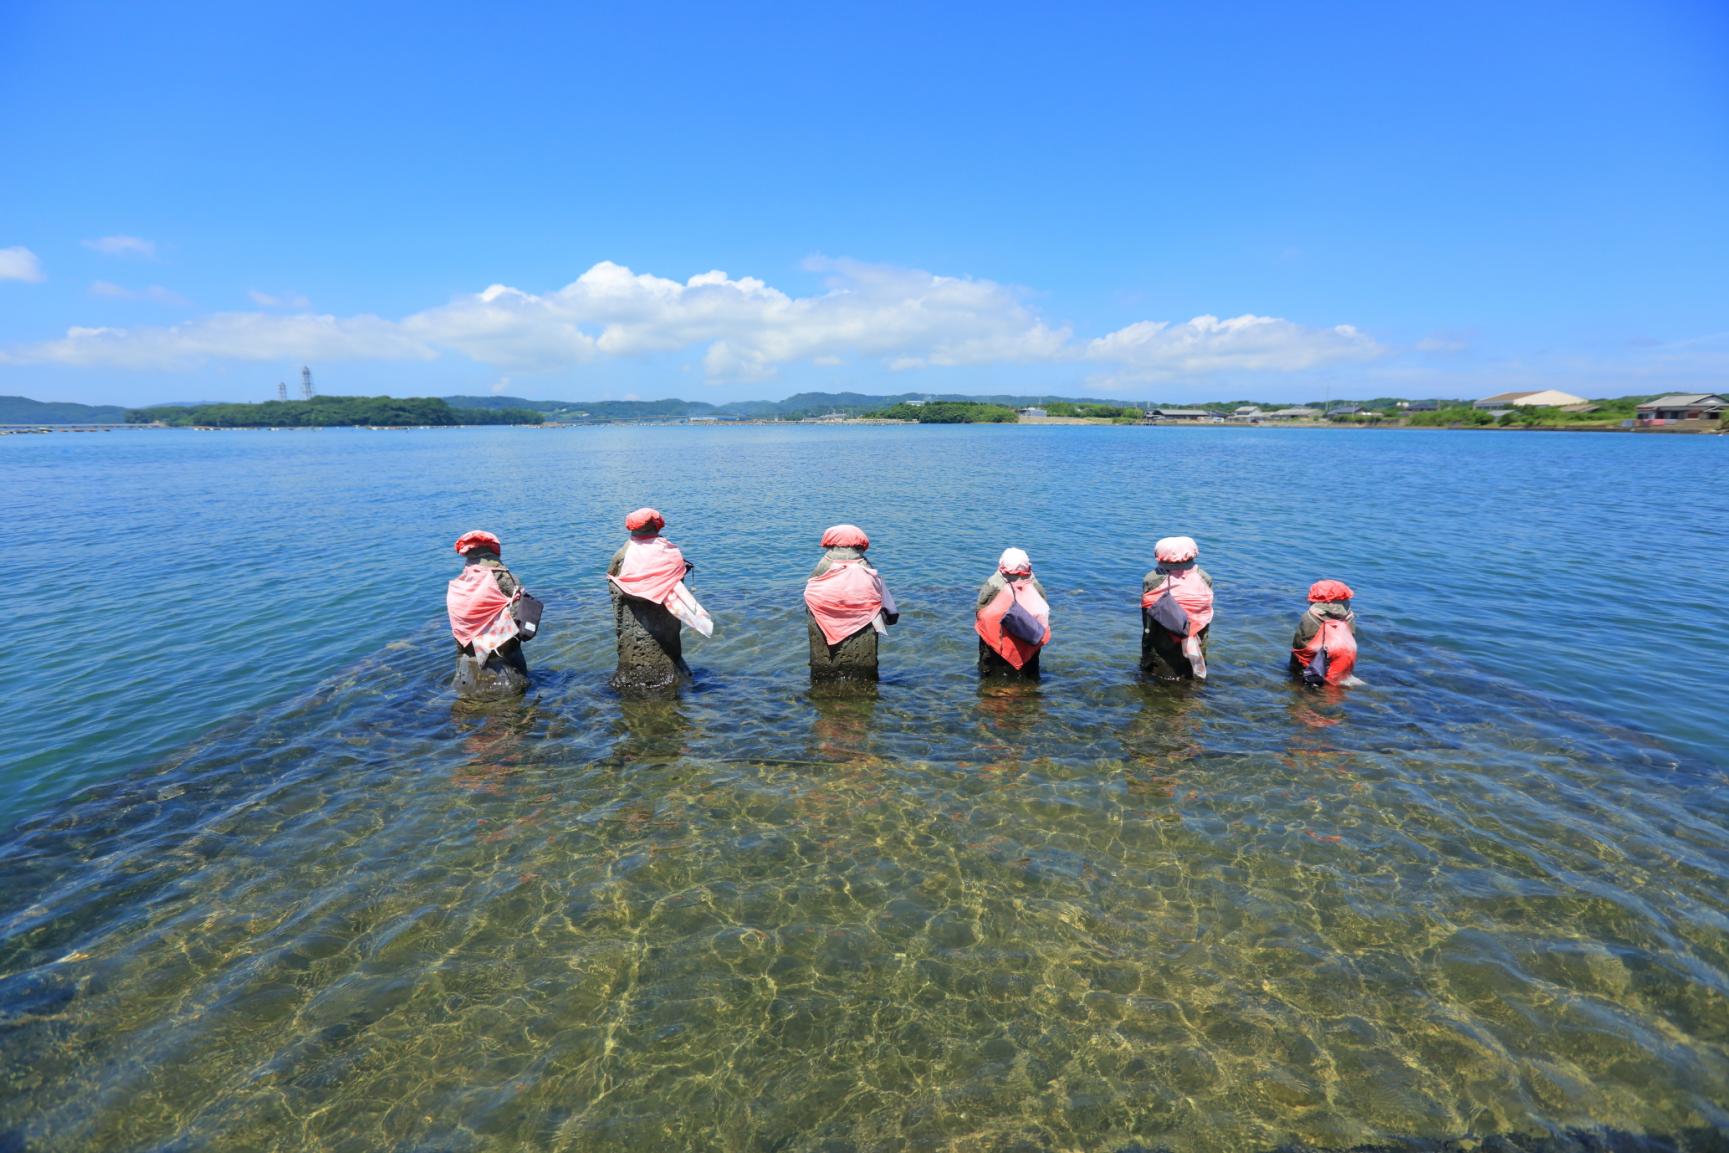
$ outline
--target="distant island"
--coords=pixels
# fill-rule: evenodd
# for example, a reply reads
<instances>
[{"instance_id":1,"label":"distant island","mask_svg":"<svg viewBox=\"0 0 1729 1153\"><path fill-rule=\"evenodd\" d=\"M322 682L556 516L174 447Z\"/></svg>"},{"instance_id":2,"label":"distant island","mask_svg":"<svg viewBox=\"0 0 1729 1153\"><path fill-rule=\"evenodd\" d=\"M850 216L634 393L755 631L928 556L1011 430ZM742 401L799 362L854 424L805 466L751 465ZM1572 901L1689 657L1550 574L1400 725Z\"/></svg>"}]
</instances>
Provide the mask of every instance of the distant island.
<instances>
[{"instance_id":1,"label":"distant island","mask_svg":"<svg viewBox=\"0 0 1729 1153\"><path fill-rule=\"evenodd\" d=\"M21 396L0 396L0 425L120 424L124 422L126 409L119 406L102 406L68 402L43 402Z\"/></svg>"},{"instance_id":2,"label":"distant island","mask_svg":"<svg viewBox=\"0 0 1729 1153\"><path fill-rule=\"evenodd\" d=\"M439 398L316 396L306 400L166 406L126 410L125 419L130 424L159 424L173 427L240 428L347 427L411 427L477 425L539 425L547 419L540 411L519 407L457 408Z\"/></svg>"},{"instance_id":3,"label":"distant island","mask_svg":"<svg viewBox=\"0 0 1729 1153\"><path fill-rule=\"evenodd\" d=\"M1729 401L1718 395L1627 396L1589 400L1553 390L1502 394L1477 400L1382 397L1360 400L1328 399L1290 407L1244 399L1175 405L1090 398L1009 395L801 393L782 399L716 403L677 399L579 402L502 396L394 397L321 396L256 403L192 402L130 408L38 401L19 396L0 396L0 424L12 431L103 426L232 428L361 427L440 427L486 425L892 421L913 423L1156 424L1314 425L1382 427L1619 430L1716 433L1725 427Z\"/></svg>"},{"instance_id":4,"label":"distant island","mask_svg":"<svg viewBox=\"0 0 1729 1153\"><path fill-rule=\"evenodd\" d=\"M1389 427L1617 430L1647 423L1638 407L1654 397L1632 396L1588 400L1563 394L1511 393L1479 400L1388 397L1316 400L1296 406L1243 399L1179 405L1094 398L1011 395L905 394L882 396L848 393L800 393L780 401L751 401L716 404L676 399L649 401L539 401L522 398L453 396L445 399L455 408L529 408L558 423L805 421L888 420L933 424L976 423L1207 423ZM1698 421L1662 424L1669 431L1715 431L1719 420Z\"/></svg>"}]
</instances>

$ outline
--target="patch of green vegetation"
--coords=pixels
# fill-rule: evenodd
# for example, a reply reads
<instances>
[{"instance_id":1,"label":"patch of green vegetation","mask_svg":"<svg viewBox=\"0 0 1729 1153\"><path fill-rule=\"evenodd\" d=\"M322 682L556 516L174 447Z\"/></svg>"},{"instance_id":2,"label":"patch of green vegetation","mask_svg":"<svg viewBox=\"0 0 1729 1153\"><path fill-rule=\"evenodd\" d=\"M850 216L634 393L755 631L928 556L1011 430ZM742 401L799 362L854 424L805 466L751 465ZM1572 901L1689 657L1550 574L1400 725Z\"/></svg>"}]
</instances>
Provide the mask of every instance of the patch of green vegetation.
<instances>
[{"instance_id":1,"label":"patch of green vegetation","mask_svg":"<svg viewBox=\"0 0 1729 1153\"><path fill-rule=\"evenodd\" d=\"M453 408L440 398L422 398L318 396L309 400L157 407L127 410L128 423L159 423L175 427L257 428L262 427L336 427L359 426L384 427L541 424L544 418L541 412L518 408L493 409Z\"/></svg>"},{"instance_id":2,"label":"patch of green vegetation","mask_svg":"<svg viewBox=\"0 0 1729 1153\"><path fill-rule=\"evenodd\" d=\"M1451 405L1432 411L1412 413L1408 419L1408 424L1413 427L1449 427L1456 426L1477 427L1486 426L1494 422L1494 418L1486 411L1467 405Z\"/></svg>"},{"instance_id":3,"label":"patch of green vegetation","mask_svg":"<svg viewBox=\"0 0 1729 1153\"><path fill-rule=\"evenodd\" d=\"M976 423L1014 423L1019 420L1014 409L998 404L952 401L933 401L917 406L901 403L866 414L875 419L895 419L937 424Z\"/></svg>"},{"instance_id":4,"label":"patch of green vegetation","mask_svg":"<svg viewBox=\"0 0 1729 1153\"><path fill-rule=\"evenodd\" d=\"M1511 427L1541 427L1578 428L1619 426L1621 422L1635 417L1637 405L1648 398L1642 397L1622 397L1590 401L1593 411L1570 412L1560 408L1537 407L1527 406L1514 408L1500 419L1500 425Z\"/></svg>"},{"instance_id":5,"label":"patch of green vegetation","mask_svg":"<svg viewBox=\"0 0 1729 1153\"><path fill-rule=\"evenodd\" d=\"M1053 402L1044 406L1048 414L1053 417L1107 419L1116 420L1121 419L1140 420L1143 412L1138 407L1084 402Z\"/></svg>"}]
</instances>

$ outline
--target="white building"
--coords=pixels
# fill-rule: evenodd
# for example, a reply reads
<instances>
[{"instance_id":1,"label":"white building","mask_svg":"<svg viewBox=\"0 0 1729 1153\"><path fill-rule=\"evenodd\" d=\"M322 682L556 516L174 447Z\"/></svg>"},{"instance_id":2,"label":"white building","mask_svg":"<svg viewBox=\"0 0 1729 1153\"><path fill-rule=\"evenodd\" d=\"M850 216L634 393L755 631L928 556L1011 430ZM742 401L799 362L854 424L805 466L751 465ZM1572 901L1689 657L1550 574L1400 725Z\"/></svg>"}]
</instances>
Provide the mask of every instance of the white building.
<instances>
[{"instance_id":1,"label":"white building","mask_svg":"<svg viewBox=\"0 0 1729 1153\"><path fill-rule=\"evenodd\" d=\"M1588 399L1558 390L1507 392L1473 402L1476 409L1501 410L1517 407L1561 407L1586 404Z\"/></svg>"}]
</instances>

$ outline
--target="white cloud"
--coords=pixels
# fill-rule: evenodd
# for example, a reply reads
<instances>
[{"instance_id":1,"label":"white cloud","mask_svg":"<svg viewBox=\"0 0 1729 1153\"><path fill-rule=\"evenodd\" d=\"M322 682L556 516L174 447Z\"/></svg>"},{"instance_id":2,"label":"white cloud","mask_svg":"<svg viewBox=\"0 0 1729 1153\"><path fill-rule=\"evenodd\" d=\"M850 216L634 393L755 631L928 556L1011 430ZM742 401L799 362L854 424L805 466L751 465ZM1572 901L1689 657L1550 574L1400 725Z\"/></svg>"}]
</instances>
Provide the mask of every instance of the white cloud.
<instances>
[{"instance_id":1,"label":"white cloud","mask_svg":"<svg viewBox=\"0 0 1729 1153\"><path fill-rule=\"evenodd\" d=\"M1082 344L1035 312L1023 291L988 280L938 275L914 269L819 259L806 266L825 277L821 290L798 298L754 278L710 271L679 281L636 272L612 262L600 262L559 290L539 294L501 284L398 319L256 312L218 314L167 328L74 328L62 339L6 349L0 356L13 361L148 367L195 364L210 360L429 359L448 352L509 372L553 369L609 358L699 351L706 375L715 380L763 379L792 363L834 364L853 357L877 361L893 372L935 366L1084 361L1114 365L1131 378L1232 370L1289 371L1379 355L1379 345L1350 326L1315 329L1281 319L1247 315L1224 321L1206 315L1182 324L1145 321ZM294 299L254 291L255 303L294 306Z\"/></svg>"},{"instance_id":2,"label":"white cloud","mask_svg":"<svg viewBox=\"0 0 1729 1153\"><path fill-rule=\"evenodd\" d=\"M137 257L152 259L156 256L156 246L153 241L131 236L117 235L86 240L82 242L85 248L107 255L122 257Z\"/></svg>"},{"instance_id":3,"label":"white cloud","mask_svg":"<svg viewBox=\"0 0 1729 1153\"><path fill-rule=\"evenodd\" d=\"M105 298L138 301L148 301L161 304L183 307L189 306L190 302L178 293L159 285L150 285L142 289L130 289L111 282L99 280L92 283L90 287L91 295Z\"/></svg>"},{"instance_id":4,"label":"white cloud","mask_svg":"<svg viewBox=\"0 0 1729 1153\"><path fill-rule=\"evenodd\" d=\"M1648 356L1658 370L1670 369L1713 374L1717 379L1729 370L1729 331L1680 340L1658 342L1650 346Z\"/></svg>"},{"instance_id":5,"label":"white cloud","mask_svg":"<svg viewBox=\"0 0 1729 1153\"><path fill-rule=\"evenodd\" d=\"M510 376L504 376L490 386L490 393L495 396L505 395L508 391L510 386Z\"/></svg>"},{"instance_id":6,"label":"white cloud","mask_svg":"<svg viewBox=\"0 0 1729 1153\"><path fill-rule=\"evenodd\" d=\"M264 308L278 308L296 310L303 310L309 308L311 303L307 296L297 293L268 293L257 290L252 290L247 294L254 304Z\"/></svg>"},{"instance_id":7,"label":"white cloud","mask_svg":"<svg viewBox=\"0 0 1729 1153\"><path fill-rule=\"evenodd\" d=\"M1305 327L1284 319L1246 315L1224 320L1206 314L1181 324L1147 321L1135 323L1087 343L1086 358L1120 365L1138 380L1228 371L1299 371L1337 362L1368 360L1382 354L1380 345L1349 324L1323 328Z\"/></svg>"},{"instance_id":8,"label":"white cloud","mask_svg":"<svg viewBox=\"0 0 1729 1153\"><path fill-rule=\"evenodd\" d=\"M1467 341L1461 338L1443 335L1431 335L1418 340L1414 346L1417 351L1435 353L1453 353L1465 351L1469 346Z\"/></svg>"},{"instance_id":9,"label":"white cloud","mask_svg":"<svg viewBox=\"0 0 1729 1153\"><path fill-rule=\"evenodd\" d=\"M343 318L310 315L276 316L254 313L225 313L166 327L71 327L61 339L0 350L0 362L37 363L151 369L189 368L212 360L263 361L288 360L431 360L437 351L404 335L398 325L371 315Z\"/></svg>"},{"instance_id":10,"label":"white cloud","mask_svg":"<svg viewBox=\"0 0 1729 1153\"><path fill-rule=\"evenodd\" d=\"M38 258L30 249L20 246L0 248L0 281L14 280L32 283L41 282L44 278Z\"/></svg>"},{"instance_id":11,"label":"white cloud","mask_svg":"<svg viewBox=\"0 0 1729 1153\"><path fill-rule=\"evenodd\" d=\"M585 362L601 356L629 356L703 346L707 374L723 379L770 377L781 365L849 354L890 359L892 368L1048 358L1059 352L1069 334L1047 328L1010 290L992 283L851 263L831 263L825 292L797 299L754 279L712 270L679 283L603 261L557 292L539 295L501 285L404 319L403 329L418 338L500 367L526 370Z\"/></svg>"}]
</instances>

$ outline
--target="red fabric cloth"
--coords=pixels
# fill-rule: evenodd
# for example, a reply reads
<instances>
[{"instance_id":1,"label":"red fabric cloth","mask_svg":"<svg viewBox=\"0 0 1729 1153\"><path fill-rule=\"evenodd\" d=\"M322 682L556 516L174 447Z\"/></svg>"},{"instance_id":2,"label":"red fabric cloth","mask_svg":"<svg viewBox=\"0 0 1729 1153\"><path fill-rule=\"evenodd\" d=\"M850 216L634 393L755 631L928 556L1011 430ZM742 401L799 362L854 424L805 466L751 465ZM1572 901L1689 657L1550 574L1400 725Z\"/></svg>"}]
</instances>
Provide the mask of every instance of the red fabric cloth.
<instances>
[{"instance_id":1,"label":"red fabric cloth","mask_svg":"<svg viewBox=\"0 0 1729 1153\"><path fill-rule=\"evenodd\" d=\"M1050 641L1052 635L1049 627L1050 609L1047 601L1029 581L1009 581L990 603L976 613L975 630L988 646L1016 669L1020 669ZM1006 632L1002 626L1002 618L1017 599L1045 628L1043 639L1036 644L1029 644Z\"/></svg>"},{"instance_id":2,"label":"red fabric cloth","mask_svg":"<svg viewBox=\"0 0 1729 1153\"><path fill-rule=\"evenodd\" d=\"M496 553L501 555L502 549L501 542L497 536L489 532L476 530L465 533L456 540L454 547L459 556L477 547L485 547Z\"/></svg>"},{"instance_id":3,"label":"red fabric cloth","mask_svg":"<svg viewBox=\"0 0 1729 1153\"><path fill-rule=\"evenodd\" d=\"M1312 583L1308 593L1309 602L1324 603L1346 601L1352 599L1354 595L1353 590L1341 581L1326 579Z\"/></svg>"},{"instance_id":4,"label":"red fabric cloth","mask_svg":"<svg viewBox=\"0 0 1729 1153\"><path fill-rule=\"evenodd\" d=\"M823 548L847 547L861 550L868 550L870 543L868 535L857 526L850 524L839 524L826 529L820 541Z\"/></svg>"},{"instance_id":5,"label":"red fabric cloth","mask_svg":"<svg viewBox=\"0 0 1729 1153\"><path fill-rule=\"evenodd\" d=\"M871 624L883 610L888 599L886 587L877 572L862 560L834 562L830 568L806 582L805 600L828 644L836 644Z\"/></svg>"},{"instance_id":6,"label":"red fabric cloth","mask_svg":"<svg viewBox=\"0 0 1729 1153\"><path fill-rule=\"evenodd\" d=\"M1302 667L1307 668L1321 648L1327 648L1326 684L1339 685L1352 675L1358 654L1357 642L1347 619L1314 614L1321 627L1305 646L1293 649L1293 654Z\"/></svg>"},{"instance_id":7,"label":"red fabric cloth","mask_svg":"<svg viewBox=\"0 0 1729 1153\"><path fill-rule=\"evenodd\" d=\"M1165 583L1143 594L1142 608L1150 608L1168 592L1185 611L1189 619L1189 636L1195 636L1212 621L1214 613L1214 592L1201 575L1198 569L1191 566L1183 570L1166 574Z\"/></svg>"},{"instance_id":8,"label":"red fabric cloth","mask_svg":"<svg viewBox=\"0 0 1729 1153\"><path fill-rule=\"evenodd\" d=\"M625 523L627 530L633 533L648 531L658 531L666 526L665 518L656 509L646 507L635 510L626 516Z\"/></svg>"},{"instance_id":9,"label":"red fabric cloth","mask_svg":"<svg viewBox=\"0 0 1729 1153\"><path fill-rule=\"evenodd\" d=\"M619 574L607 578L628 596L665 605L686 574L687 566L680 550L665 538L656 536L645 538L634 538L626 544Z\"/></svg>"},{"instance_id":10,"label":"red fabric cloth","mask_svg":"<svg viewBox=\"0 0 1729 1153\"><path fill-rule=\"evenodd\" d=\"M510 609L515 600L500 589L491 569L483 565L470 565L447 585L447 612L453 636L459 644L472 645L482 660L517 634L517 625Z\"/></svg>"}]
</instances>

